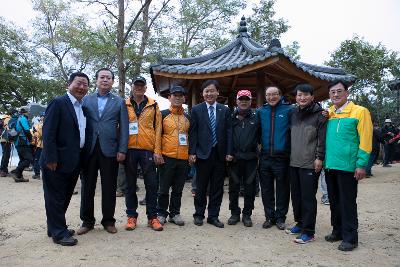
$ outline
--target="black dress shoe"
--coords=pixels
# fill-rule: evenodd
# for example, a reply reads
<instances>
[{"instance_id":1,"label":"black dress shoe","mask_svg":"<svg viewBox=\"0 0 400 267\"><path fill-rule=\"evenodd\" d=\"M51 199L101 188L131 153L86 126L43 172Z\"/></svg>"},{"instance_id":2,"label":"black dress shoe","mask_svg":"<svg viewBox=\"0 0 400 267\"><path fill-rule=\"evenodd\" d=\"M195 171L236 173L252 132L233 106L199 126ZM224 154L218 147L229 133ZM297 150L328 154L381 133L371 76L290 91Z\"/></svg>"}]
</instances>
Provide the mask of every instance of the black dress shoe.
<instances>
[{"instance_id":1,"label":"black dress shoe","mask_svg":"<svg viewBox=\"0 0 400 267\"><path fill-rule=\"evenodd\" d=\"M253 224L250 216L248 215L243 215L242 217L242 221L244 225L244 226L248 227L252 227Z\"/></svg>"},{"instance_id":2,"label":"black dress shoe","mask_svg":"<svg viewBox=\"0 0 400 267\"><path fill-rule=\"evenodd\" d=\"M336 242L342 240L342 237L339 235L334 234L330 234L325 236L325 240L329 242Z\"/></svg>"},{"instance_id":3,"label":"black dress shoe","mask_svg":"<svg viewBox=\"0 0 400 267\"><path fill-rule=\"evenodd\" d=\"M228 220L228 225L236 225L240 220L240 215L235 215L233 214Z\"/></svg>"},{"instance_id":4,"label":"black dress shoe","mask_svg":"<svg viewBox=\"0 0 400 267\"><path fill-rule=\"evenodd\" d=\"M76 233L75 232L73 229L68 229L69 234L72 236ZM47 230L47 236L50 237L51 237L51 234L49 230Z\"/></svg>"},{"instance_id":5,"label":"black dress shoe","mask_svg":"<svg viewBox=\"0 0 400 267\"><path fill-rule=\"evenodd\" d=\"M207 219L207 223L210 224L211 224L219 228L224 228L224 224L221 222L220 222L218 218L214 219Z\"/></svg>"},{"instance_id":6,"label":"black dress shoe","mask_svg":"<svg viewBox=\"0 0 400 267\"><path fill-rule=\"evenodd\" d=\"M285 222L276 222L276 225L279 230L285 230L286 229L286 225Z\"/></svg>"},{"instance_id":7,"label":"black dress shoe","mask_svg":"<svg viewBox=\"0 0 400 267\"><path fill-rule=\"evenodd\" d=\"M354 244L347 242L342 241L340 245L338 246L338 250L345 251L351 251L355 249L358 245L357 243Z\"/></svg>"},{"instance_id":8,"label":"black dress shoe","mask_svg":"<svg viewBox=\"0 0 400 267\"><path fill-rule=\"evenodd\" d=\"M198 226L202 226L203 224L203 218L199 217L194 217L194 224Z\"/></svg>"},{"instance_id":9,"label":"black dress shoe","mask_svg":"<svg viewBox=\"0 0 400 267\"><path fill-rule=\"evenodd\" d=\"M274 221L268 219L263 223L262 227L265 229L271 228L272 226L276 224Z\"/></svg>"},{"instance_id":10,"label":"black dress shoe","mask_svg":"<svg viewBox=\"0 0 400 267\"><path fill-rule=\"evenodd\" d=\"M73 246L77 244L78 242L78 240L72 237L65 237L63 238L59 240L58 240L54 238L53 237L53 242L57 244L59 244L63 246Z\"/></svg>"}]
</instances>

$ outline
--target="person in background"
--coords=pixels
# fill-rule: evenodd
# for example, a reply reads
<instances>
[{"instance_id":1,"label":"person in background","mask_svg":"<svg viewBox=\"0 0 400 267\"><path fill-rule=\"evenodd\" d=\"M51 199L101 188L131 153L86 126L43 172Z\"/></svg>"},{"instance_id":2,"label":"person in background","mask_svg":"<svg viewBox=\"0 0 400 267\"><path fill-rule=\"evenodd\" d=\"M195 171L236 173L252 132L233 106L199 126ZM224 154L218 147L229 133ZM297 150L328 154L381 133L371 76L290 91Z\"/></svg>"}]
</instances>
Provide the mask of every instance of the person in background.
<instances>
[{"instance_id":1,"label":"person in background","mask_svg":"<svg viewBox=\"0 0 400 267\"><path fill-rule=\"evenodd\" d=\"M390 162L391 164L393 153L394 145L393 143L389 143L390 139L391 139L398 134L398 131L391 121L391 119L385 119L385 123L381 129L381 131L380 135L384 144L384 146L383 167L391 167Z\"/></svg>"},{"instance_id":2,"label":"person in background","mask_svg":"<svg viewBox=\"0 0 400 267\"><path fill-rule=\"evenodd\" d=\"M19 161L18 165L15 170L11 171L12 176L13 175L15 182L19 183L20 182L29 182L29 179L23 178L23 171L30 166L33 162L33 156L31 147L32 135L30 131L30 125L28 119L28 111L22 107L20 111L20 115L18 118L16 126L16 131L18 132L18 136L15 142L15 144L18 154L20 160Z\"/></svg>"},{"instance_id":3,"label":"person in background","mask_svg":"<svg viewBox=\"0 0 400 267\"><path fill-rule=\"evenodd\" d=\"M380 143L382 143L381 137L381 133L378 124L375 123L374 125L373 132L372 145L372 149L368 163L366 167L366 178L373 176L372 171L372 167L378 158L379 157L380 147Z\"/></svg>"},{"instance_id":4,"label":"person in background","mask_svg":"<svg viewBox=\"0 0 400 267\"><path fill-rule=\"evenodd\" d=\"M8 168L13 142L12 138L10 137L8 133L9 129L9 122L13 120L15 124L18 119L18 112L15 110L13 110L10 115L4 115L1 121L2 123L0 139L2 148L2 155L0 169L0 177L5 177L9 175Z\"/></svg>"},{"instance_id":5,"label":"person in background","mask_svg":"<svg viewBox=\"0 0 400 267\"><path fill-rule=\"evenodd\" d=\"M38 124L37 122L33 128L32 126L33 136L33 142L35 146L34 153L34 162L33 166L34 174L32 177L34 179L40 179L40 166L39 162L41 155L43 147L42 132L43 125L43 121L45 114L45 112L41 112L39 117Z\"/></svg>"}]
</instances>

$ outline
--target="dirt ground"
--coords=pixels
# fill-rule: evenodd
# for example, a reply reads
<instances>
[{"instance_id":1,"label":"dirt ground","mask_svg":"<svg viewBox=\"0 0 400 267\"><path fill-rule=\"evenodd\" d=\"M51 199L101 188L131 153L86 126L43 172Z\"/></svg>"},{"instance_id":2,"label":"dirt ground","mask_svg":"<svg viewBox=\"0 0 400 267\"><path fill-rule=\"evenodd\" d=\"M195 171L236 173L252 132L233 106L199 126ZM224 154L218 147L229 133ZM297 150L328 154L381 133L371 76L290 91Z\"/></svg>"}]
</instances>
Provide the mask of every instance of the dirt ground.
<instances>
[{"instance_id":1,"label":"dirt ground","mask_svg":"<svg viewBox=\"0 0 400 267\"><path fill-rule=\"evenodd\" d=\"M156 232L147 227L144 206L139 207L139 225L136 230L128 232L123 229L125 219L124 198L117 198L116 214L118 233L114 235L107 234L98 222L94 230L83 236L78 236L79 244L73 247L63 247L55 244L46 235L46 229L42 182L37 180L32 180L28 183L15 183L10 177L0 178L0 266L151 266L160 265L183 266L205 265L210 266L386 266L400 266L400 164L396 164L391 168L383 168L375 165L373 169L374 177L362 181L359 185L358 207L359 213L359 247L353 252L341 252L337 250L338 243L327 243L323 237L330 232L330 217L329 206L318 205L316 233L316 241L305 245L299 245L292 242L293 237L288 235L274 227L270 229L262 229L264 219L261 198L257 197L253 217L254 227L246 228L240 223L234 226L225 225L225 229L219 229L211 225L205 224L201 227L195 226L192 221L193 201L190 191L190 183L186 184L183 196L181 212L186 221L186 225L182 227L167 223L163 232ZM71 229L78 229L80 224L79 213L80 194L73 196L67 215L67 221ZM225 224L229 216L227 187L225 191L220 218ZM97 220L101 220L99 184L95 201L95 213ZM293 223L293 216L290 208L287 221L288 225ZM144 196L143 184L140 184L139 198Z\"/></svg>"}]
</instances>

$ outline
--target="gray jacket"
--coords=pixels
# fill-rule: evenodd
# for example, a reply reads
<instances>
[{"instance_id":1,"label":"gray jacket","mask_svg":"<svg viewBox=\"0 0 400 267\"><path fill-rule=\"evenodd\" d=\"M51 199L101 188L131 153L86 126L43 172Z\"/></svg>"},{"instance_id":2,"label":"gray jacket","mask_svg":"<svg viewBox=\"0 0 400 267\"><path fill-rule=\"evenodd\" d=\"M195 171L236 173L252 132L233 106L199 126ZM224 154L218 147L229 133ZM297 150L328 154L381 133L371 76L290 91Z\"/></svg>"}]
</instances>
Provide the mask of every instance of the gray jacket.
<instances>
[{"instance_id":1,"label":"gray jacket","mask_svg":"<svg viewBox=\"0 0 400 267\"><path fill-rule=\"evenodd\" d=\"M296 108L292 114L290 122L291 138L291 145L290 166L309 169L314 169L314 162L317 158L323 161L325 157L325 142L327 118L322 115L322 107L317 103L313 103L312 105L301 110L300 108Z\"/></svg>"},{"instance_id":2,"label":"gray jacket","mask_svg":"<svg viewBox=\"0 0 400 267\"><path fill-rule=\"evenodd\" d=\"M88 157L93 153L94 147L98 138L102 153L107 157L115 157L118 152L127 153L128 136L129 132L128 127L128 116L126 106L124 100L120 97L110 93L101 117L99 116L98 105L97 92L86 96L84 99L83 110L85 116L87 120L85 140L85 151Z\"/></svg>"}]
</instances>

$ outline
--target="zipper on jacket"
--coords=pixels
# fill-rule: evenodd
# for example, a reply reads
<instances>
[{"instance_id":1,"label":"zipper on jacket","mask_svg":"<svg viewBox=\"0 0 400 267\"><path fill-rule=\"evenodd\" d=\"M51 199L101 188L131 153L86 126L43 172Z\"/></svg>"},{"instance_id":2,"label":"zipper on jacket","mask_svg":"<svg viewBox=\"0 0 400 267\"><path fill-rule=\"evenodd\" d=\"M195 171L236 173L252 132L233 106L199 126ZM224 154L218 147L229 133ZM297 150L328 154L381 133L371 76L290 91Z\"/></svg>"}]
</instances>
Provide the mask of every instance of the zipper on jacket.
<instances>
[{"instance_id":1,"label":"zipper on jacket","mask_svg":"<svg viewBox=\"0 0 400 267\"><path fill-rule=\"evenodd\" d=\"M274 129L275 113L275 106L274 106L272 107L271 108L271 118L270 122L271 120L270 131L270 154L272 157L273 152L274 140L273 135L274 137Z\"/></svg>"},{"instance_id":2,"label":"zipper on jacket","mask_svg":"<svg viewBox=\"0 0 400 267\"><path fill-rule=\"evenodd\" d=\"M340 124L340 118L339 118L337 126L337 134L339 132Z\"/></svg>"}]
</instances>

